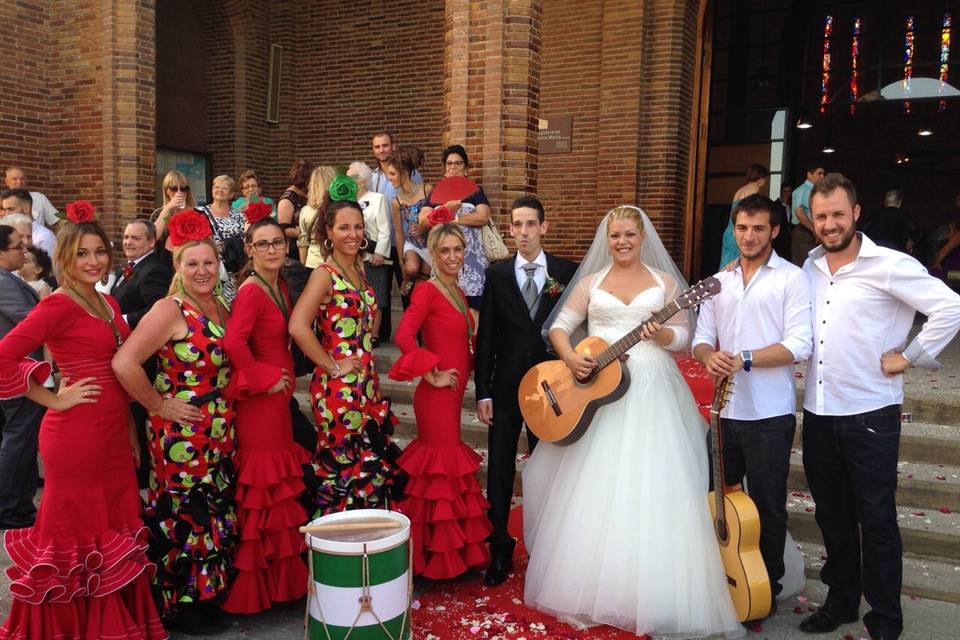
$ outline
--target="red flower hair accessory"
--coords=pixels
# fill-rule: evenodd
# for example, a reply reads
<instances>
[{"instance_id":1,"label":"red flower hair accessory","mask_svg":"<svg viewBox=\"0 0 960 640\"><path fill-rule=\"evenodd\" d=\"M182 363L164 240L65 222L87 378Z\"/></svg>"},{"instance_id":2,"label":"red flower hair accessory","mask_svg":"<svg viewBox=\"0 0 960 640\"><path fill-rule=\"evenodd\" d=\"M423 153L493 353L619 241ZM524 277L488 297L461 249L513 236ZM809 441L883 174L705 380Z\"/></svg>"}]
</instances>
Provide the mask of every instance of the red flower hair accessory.
<instances>
[{"instance_id":1,"label":"red flower hair accessory","mask_svg":"<svg viewBox=\"0 0 960 640\"><path fill-rule=\"evenodd\" d=\"M175 247L181 246L187 242L202 240L213 236L209 221L206 216L193 209L182 211L171 217L167 225L170 244Z\"/></svg>"},{"instance_id":2,"label":"red flower hair accessory","mask_svg":"<svg viewBox=\"0 0 960 640\"><path fill-rule=\"evenodd\" d=\"M83 200L71 202L66 205L66 219L76 224L95 221L95 208L90 202Z\"/></svg>"},{"instance_id":3,"label":"red flower hair accessory","mask_svg":"<svg viewBox=\"0 0 960 640\"><path fill-rule=\"evenodd\" d=\"M257 202L249 203L244 211L244 214L248 224L253 224L271 215L272 211L271 205L261 201Z\"/></svg>"},{"instance_id":4,"label":"red flower hair accessory","mask_svg":"<svg viewBox=\"0 0 960 640\"><path fill-rule=\"evenodd\" d=\"M433 226L444 223L455 221L455 216L448 208L443 205L441 205L434 208L430 213L427 220L429 226Z\"/></svg>"}]
</instances>

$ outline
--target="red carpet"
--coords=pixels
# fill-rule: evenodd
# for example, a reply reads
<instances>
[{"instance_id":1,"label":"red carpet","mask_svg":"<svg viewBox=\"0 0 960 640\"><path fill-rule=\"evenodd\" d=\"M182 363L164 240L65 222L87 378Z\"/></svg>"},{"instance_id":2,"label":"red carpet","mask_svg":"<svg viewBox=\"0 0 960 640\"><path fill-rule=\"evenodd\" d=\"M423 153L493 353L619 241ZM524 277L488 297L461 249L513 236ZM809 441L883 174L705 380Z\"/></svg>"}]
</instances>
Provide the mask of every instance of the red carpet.
<instances>
[{"instance_id":1,"label":"red carpet","mask_svg":"<svg viewBox=\"0 0 960 640\"><path fill-rule=\"evenodd\" d=\"M511 535L518 539L514 560L514 572L506 583L495 588L487 588L479 578L466 582L437 583L415 600L412 617L415 640L435 639L440 640L513 640L538 638L595 640L634 639L639 636L608 626L601 626L580 632L550 616L523 606L523 577L527 563L527 554L522 542L522 508L512 509L509 527ZM678 358L677 363L705 418L709 418L709 412L714 386L701 365L691 358Z\"/></svg>"}]
</instances>

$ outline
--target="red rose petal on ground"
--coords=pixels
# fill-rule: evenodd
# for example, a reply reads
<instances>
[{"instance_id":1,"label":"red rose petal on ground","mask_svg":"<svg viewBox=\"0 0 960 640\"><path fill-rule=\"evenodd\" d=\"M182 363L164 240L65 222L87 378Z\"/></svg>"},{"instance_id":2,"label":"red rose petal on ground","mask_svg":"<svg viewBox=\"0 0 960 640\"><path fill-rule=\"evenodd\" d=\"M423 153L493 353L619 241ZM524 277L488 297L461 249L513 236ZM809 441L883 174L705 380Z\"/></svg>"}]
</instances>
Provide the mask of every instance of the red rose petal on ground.
<instances>
[{"instance_id":1,"label":"red rose petal on ground","mask_svg":"<svg viewBox=\"0 0 960 640\"><path fill-rule=\"evenodd\" d=\"M753 632L758 633L762 631L762 624L754 622L752 623L747 623L747 627L749 631Z\"/></svg>"},{"instance_id":2,"label":"red rose petal on ground","mask_svg":"<svg viewBox=\"0 0 960 640\"><path fill-rule=\"evenodd\" d=\"M804 609L805 608L797 606L799 607L795 607L794 612L796 614L800 614L804 613Z\"/></svg>"},{"instance_id":3,"label":"red rose petal on ground","mask_svg":"<svg viewBox=\"0 0 960 640\"><path fill-rule=\"evenodd\" d=\"M913 512L911 515L919 517L923 517L925 516L925 512L921 512Z\"/></svg>"},{"instance_id":4,"label":"red rose petal on ground","mask_svg":"<svg viewBox=\"0 0 960 640\"><path fill-rule=\"evenodd\" d=\"M843 640L854 640L854 637L850 634L846 634L843 636Z\"/></svg>"},{"instance_id":5,"label":"red rose petal on ground","mask_svg":"<svg viewBox=\"0 0 960 640\"><path fill-rule=\"evenodd\" d=\"M944 481L946 480L945 476L941 475L937 475L936 478L937 480Z\"/></svg>"},{"instance_id":6,"label":"red rose petal on ground","mask_svg":"<svg viewBox=\"0 0 960 640\"><path fill-rule=\"evenodd\" d=\"M812 507L805 507L805 512L807 512L809 513L814 511L814 508Z\"/></svg>"},{"instance_id":7,"label":"red rose petal on ground","mask_svg":"<svg viewBox=\"0 0 960 640\"><path fill-rule=\"evenodd\" d=\"M940 507L939 511L944 514L950 514L951 512L951 510L949 508L945 507Z\"/></svg>"},{"instance_id":8,"label":"red rose petal on ground","mask_svg":"<svg viewBox=\"0 0 960 640\"><path fill-rule=\"evenodd\" d=\"M905 477L907 477L907 479L912 479L914 477L913 474L909 474Z\"/></svg>"}]
</instances>

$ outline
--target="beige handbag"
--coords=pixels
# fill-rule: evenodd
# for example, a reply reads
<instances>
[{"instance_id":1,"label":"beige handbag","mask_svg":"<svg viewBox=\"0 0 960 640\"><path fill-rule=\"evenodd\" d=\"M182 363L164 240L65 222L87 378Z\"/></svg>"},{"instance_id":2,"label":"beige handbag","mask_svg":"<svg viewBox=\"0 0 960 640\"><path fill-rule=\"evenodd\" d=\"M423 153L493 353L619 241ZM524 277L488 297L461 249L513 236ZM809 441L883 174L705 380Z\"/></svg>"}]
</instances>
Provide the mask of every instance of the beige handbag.
<instances>
[{"instance_id":1,"label":"beige handbag","mask_svg":"<svg viewBox=\"0 0 960 640\"><path fill-rule=\"evenodd\" d=\"M489 262L496 262L509 258L510 253L499 231L491 220L481 227L482 241L484 252Z\"/></svg>"}]
</instances>

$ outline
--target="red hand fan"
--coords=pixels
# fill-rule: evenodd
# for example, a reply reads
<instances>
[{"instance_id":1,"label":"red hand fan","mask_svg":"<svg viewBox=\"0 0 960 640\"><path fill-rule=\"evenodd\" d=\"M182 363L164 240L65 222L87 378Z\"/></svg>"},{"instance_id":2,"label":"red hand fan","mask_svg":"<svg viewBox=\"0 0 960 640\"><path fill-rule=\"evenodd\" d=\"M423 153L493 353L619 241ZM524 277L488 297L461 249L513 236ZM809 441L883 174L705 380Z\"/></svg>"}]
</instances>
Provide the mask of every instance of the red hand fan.
<instances>
[{"instance_id":1,"label":"red hand fan","mask_svg":"<svg viewBox=\"0 0 960 640\"><path fill-rule=\"evenodd\" d=\"M437 183L433 189L429 197L429 202L433 205L443 204L452 200L457 200L461 201L478 192L480 188L478 184L469 178L460 176L452 176L444 178Z\"/></svg>"}]
</instances>

